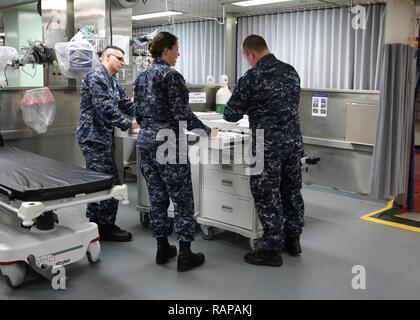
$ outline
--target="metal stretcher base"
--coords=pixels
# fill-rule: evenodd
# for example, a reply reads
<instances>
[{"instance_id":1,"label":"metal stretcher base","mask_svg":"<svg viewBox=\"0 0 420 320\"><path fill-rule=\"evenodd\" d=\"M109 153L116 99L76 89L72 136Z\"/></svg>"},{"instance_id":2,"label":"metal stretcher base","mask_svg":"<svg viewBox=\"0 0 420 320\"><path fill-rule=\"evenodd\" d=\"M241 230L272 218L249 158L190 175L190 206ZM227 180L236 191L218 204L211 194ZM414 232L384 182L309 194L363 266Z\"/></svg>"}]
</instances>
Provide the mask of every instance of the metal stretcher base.
<instances>
[{"instance_id":1,"label":"metal stretcher base","mask_svg":"<svg viewBox=\"0 0 420 320\"><path fill-rule=\"evenodd\" d=\"M15 288L19 286L23 283L28 266L44 277L50 280L55 276L57 267L64 266L78 261L84 258L86 254L90 264L99 261L100 247L98 229L96 224L88 222L69 222L56 224L54 228L46 231L37 229L36 227L29 229L22 228L18 218L4 212L0 212L0 270L9 287Z\"/></svg>"}]
</instances>

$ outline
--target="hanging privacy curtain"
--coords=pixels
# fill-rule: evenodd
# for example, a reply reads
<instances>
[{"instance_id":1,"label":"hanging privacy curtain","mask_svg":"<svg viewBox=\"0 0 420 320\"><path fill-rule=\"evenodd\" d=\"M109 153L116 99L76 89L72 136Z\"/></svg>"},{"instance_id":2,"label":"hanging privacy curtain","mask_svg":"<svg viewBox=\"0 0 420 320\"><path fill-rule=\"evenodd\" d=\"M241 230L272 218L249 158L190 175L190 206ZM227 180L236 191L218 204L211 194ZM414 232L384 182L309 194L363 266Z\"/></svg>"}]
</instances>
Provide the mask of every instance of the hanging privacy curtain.
<instances>
[{"instance_id":1,"label":"hanging privacy curtain","mask_svg":"<svg viewBox=\"0 0 420 320\"><path fill-rule=\"evenodd\" d=\"M346 8L338 8L320 9L297 12L281 13L238 18L237 33L238 52L237 57L237 77L241 76L248 70L248 66L242 56L240 46L243 40L250 34L259 34L265 38L271 51L281 60L294 66L300 75L302 88L354 89L379 90L379 71L381 51L383 44L383 39L385 15L385 5L366 6L366 28L355 30L352 26L352 20L355 16Z\"/></svg>"},{"instance_id":2,"label":"hanging privacy curtain","mask_svg":"<svg viewBox=\"0 0 420 320\"><path fill-rule=\"evenodd\" d=\"M204 22L199 22L181 23L177 24L133 29L133 33L149 33L159 28L159 31L167 31L173 33L179 38L180 46L180 56L175 67L184 77L189 84L205 84L207 76L212 75L218 84L220 77L224 72L224 26L212 21L206 21Z\"/></svg>"},{"instance_id":3,"label":"hanging privacy curtain","mask_svg":"<svg viewBox=\"0 0 420 320\"><path fill-rule=\"evenodd\" d=\"M398 195L406 192L409 160L410 153L414 103L414 95L416 83L416 66L415 49L403 44L388 44L384 46L384 54L382 66L382 77L380 85L380 107L378 119L378 128L374 150L372 166L371 189L371 197L378 199L392 199Z\"/></svg>"}]
</instances>

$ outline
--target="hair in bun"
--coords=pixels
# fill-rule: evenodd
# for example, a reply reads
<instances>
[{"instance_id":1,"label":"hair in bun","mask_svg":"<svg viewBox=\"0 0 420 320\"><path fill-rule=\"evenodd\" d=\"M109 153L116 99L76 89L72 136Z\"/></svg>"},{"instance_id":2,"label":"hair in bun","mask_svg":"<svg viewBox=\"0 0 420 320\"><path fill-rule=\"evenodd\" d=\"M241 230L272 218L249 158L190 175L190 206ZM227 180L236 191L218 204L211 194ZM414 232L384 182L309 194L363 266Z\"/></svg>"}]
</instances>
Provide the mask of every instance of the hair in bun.
<instances>
[{"instance_id":1,"label":"hair in bun","mask_svg":"<svg viewBox=\"0 0 420 320\"><path fill-rule=\"evenodd\" d=\"M159 32L148 45L148 49L153 58L156 58L161 57L165 48L170 49L175 45L178 39L176 36L168 32Z\"/></svg>"}]
</instances>

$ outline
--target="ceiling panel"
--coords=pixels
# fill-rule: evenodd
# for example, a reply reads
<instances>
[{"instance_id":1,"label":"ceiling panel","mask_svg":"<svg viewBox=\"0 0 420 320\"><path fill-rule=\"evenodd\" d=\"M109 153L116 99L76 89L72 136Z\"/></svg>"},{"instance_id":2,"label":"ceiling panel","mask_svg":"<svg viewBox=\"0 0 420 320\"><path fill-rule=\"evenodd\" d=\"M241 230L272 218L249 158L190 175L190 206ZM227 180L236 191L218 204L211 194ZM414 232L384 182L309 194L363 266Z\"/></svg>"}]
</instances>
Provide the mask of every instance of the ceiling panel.
<instances>
[{"instance_id":1,"label":"ceiling panel","mask_svg":"<svg viewBox=\"0 0 420 320\"><path fill-rule=\"evenodd\" d=\"M212 18L216 17L221 18L223 14L223 9L222 4L225 3L226 14L245 15L254 14L299 8L308 8L317 6L336 5L346 5L350 3L350 0L294 0L276 4L248 7L240 7L229 4L239 0L140 0L138 5L133 8L133 15L165 11L165 9L183 12L183 15L176 16L172 19L164 18L158 18L147 20L137 21L133 21L133 26L145 26L169 23L173 21L177 22L197 20L203 17ZM38 2L35 0L0 0L0 8L34 2ZM384 0L353 0L353 4L360 3L377 3L384 2Z\"/></svg>"},{"instance_id":2,"label":"ceiling panel","mask_svg":"<svg viewBox=\"0 0 420 320\"><path fill-rule=\"evenodd\" d=\"M178 22L201 19L199 17L217 17L221 18L223 10L222 4L225 4L226 14L243 15L258 14L276 11L293 9L335 5L340 6L348 5L351 0L295 0L273 4L248 7L241 7L230 4L238 0L145 0L146 3L140 0L138 5L133 8L133 15L152 13L168 10L179 11L184 14L169 19L168 17L137 21L133 21L133 26L148 26L169 23L173 20L174 22ZM353 4L362 3L382 3L387 0L352 0Z\"/></svg>"}]
</instances>

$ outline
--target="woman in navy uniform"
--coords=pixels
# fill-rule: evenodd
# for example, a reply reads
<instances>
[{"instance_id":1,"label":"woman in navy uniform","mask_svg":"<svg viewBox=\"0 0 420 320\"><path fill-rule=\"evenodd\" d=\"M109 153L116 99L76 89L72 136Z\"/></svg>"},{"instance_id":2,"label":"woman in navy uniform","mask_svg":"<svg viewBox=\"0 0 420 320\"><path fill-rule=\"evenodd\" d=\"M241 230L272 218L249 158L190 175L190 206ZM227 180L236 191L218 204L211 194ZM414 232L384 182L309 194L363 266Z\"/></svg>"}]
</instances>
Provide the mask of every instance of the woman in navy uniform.
<instances>
[{"instance_id":1,"label":"woman in navy uniform","mask_svg":"<svg viewBox=\"0 0 420 320\"><path fill-rule=\"evenodd\" d=\"M186 154L187 148L182 149L179 144L180 127L181 122L186 123L187 130L202 129L207 136L217 133L217 129L211 129L205 125L194 115L189 105L189 91L182 75L173 68L179 56L179 44L176 36L167 32L160 32L149 45L149 50L154 60L152 64L138 75L135 85L135 101L137 105L136 119L140 125L140 130L137 143L140 153L140 167L147 184L150 200L150 218L152 234L157 240L157 247L156 264L164 264L171 258L176 256L177 250L175 245L170 245L167 238L168 234L167 211L171 199L174 205L175 216L174 225L181 252L178 257L178 271L186 271L203 264L205 259L203 253L193 253L190 248L191 243L194 239L195 223L194 216L194 206L190 164ZM171 161L165 161L169 158L159 157L159 147L165 142L158 138L166 130L170 130L173 134L172 143L176 152ZM187 160L182 164L182 158Z\"/></svg>"}]
</instances>

